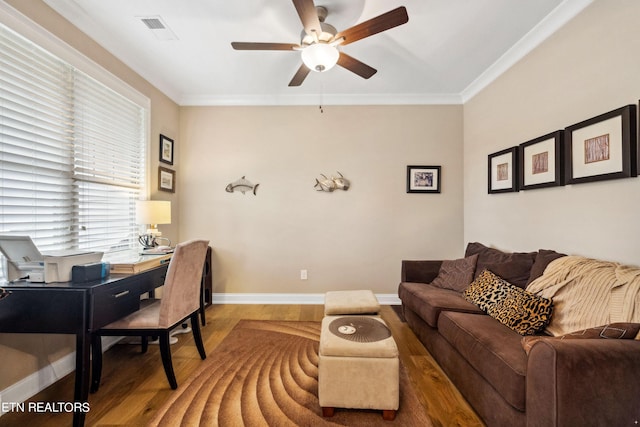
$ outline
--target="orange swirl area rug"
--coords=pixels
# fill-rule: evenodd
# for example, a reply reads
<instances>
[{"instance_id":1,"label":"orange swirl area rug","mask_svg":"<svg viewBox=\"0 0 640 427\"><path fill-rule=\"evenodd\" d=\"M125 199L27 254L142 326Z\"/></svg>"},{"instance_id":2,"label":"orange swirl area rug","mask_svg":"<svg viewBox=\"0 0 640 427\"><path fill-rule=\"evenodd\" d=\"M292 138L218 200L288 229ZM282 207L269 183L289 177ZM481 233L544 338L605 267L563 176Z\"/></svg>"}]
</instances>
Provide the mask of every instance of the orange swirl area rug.
<instances>
[{"instance_id":1,"label":"orange swirl area rug","mask_svg":"<svg viewBox=\"0 0 640 427\"><path fill-rule=\"evenodd\" d=\"M428 427L432 425L425 413L402 366L400 370L400 407L394 421L383 421L381 411L346 409L337 409L333 417L323 419L317 397L318 347L320 328L320 322L268 321L241 320L216 349L208 354L207 358L190 378L181 383L168 402L159 409L151 425L158 426L276 426L403 426Z\"/></svg>"}]
</instances>

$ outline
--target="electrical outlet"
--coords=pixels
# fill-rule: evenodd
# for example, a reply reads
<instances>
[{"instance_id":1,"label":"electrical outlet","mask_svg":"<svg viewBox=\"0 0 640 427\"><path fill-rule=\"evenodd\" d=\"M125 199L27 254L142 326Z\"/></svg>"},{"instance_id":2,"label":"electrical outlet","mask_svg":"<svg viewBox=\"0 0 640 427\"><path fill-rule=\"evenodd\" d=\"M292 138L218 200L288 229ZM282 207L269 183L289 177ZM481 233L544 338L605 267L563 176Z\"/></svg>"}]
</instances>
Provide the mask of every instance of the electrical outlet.
<instances>
[{"instance_id":1,"label":"electrical outlet","mask_svg":"<svg viewBox=\"0 0 640 427\"><path fill-rule=\"evenodd\" d=\"M303 280L307 280L307 271L306 269L302 269L301 271L300 269L300 279Z\"/></svg>"}]
</instances>

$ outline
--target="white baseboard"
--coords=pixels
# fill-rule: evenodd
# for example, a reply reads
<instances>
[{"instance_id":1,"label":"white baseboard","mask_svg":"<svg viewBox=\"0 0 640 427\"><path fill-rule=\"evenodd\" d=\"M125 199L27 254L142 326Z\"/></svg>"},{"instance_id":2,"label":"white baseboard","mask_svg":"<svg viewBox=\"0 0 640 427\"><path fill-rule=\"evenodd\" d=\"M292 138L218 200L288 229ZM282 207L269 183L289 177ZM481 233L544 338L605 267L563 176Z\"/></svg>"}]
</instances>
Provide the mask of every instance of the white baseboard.
<instances>
[{"instance_id":1,"label":"white baseboard","mask_svg":"<svg viewBox=\"0 0 640 427\"><path fill-rule=\"evenodd\" d=\"M324 293L310 294L285 294L263 293L212 293L212 303L215 304L317 304L321 305L324 304ZM381 305L400 305L401 301L396 294L376 294L377 299Z\"/></svg>"},{"instance_id":2,"label":"white baseboard","mask_svg":"<svg viewBox=\"0 0 640 427\"><path fill-rule=\"evenodd\" d=\"M25 401L75 370L75 350L49 365L44 367L0 392L0 402L9 402L20 403ZM315 304L320 305L324 304L324 293L310 294L284 294L262 293L239 293L235 294L223 293L213 293L212 298L213 304ZM400 305L401 303L397 295L393 294L376 294L380 305ZM115 344L122 337L103 337L103 352ZM4 413L0 412L0 416Z\"/></svg>"}]
</instances>

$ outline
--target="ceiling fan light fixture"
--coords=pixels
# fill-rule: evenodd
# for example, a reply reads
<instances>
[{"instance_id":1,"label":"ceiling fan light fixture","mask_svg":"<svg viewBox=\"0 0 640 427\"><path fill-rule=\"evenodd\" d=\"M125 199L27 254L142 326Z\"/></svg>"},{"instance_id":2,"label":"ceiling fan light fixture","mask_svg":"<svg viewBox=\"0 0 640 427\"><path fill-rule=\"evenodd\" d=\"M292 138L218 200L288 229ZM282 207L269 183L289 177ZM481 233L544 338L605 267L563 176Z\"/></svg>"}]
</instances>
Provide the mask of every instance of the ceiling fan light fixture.
<instances>
[{"instance_id":1,"label":"ceiling fan light fixture","mask_svg":"<svg viewBox=\"0 0 640 427\"><path fill-rule=\"evenodd\" d=\"M301 57L304 64L311 70L318 72L323 72L332 68L337 62L339 58L339 51L336 47L326 43L320 42L309 45L301 51Z\"/></svg>"}]
</instances>

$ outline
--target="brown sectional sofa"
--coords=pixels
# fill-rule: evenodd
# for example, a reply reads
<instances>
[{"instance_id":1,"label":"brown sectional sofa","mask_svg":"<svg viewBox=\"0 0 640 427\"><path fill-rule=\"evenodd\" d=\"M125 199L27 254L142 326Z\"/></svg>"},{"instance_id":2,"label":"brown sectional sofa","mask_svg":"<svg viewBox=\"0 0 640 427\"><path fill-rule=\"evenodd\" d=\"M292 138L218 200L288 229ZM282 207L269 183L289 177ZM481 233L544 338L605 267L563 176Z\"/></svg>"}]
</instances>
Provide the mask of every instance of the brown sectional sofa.
<instances>
[{"instance_id":1,"label":"brown sectional sofa","mask_svg":"<svg viewBox=\"0 0 640 427\"><path fill-rule=\"evenodd\" d=\"M640 421L640 341L632 339L546 339L532 346L528 355L523 346L523 336L499 322L465 299L461 291L468 283L448 289L439 283L433 284L443 265L443 261L403 261L399 294L407 323L480 417L490 426L581 426L638 425ZM474 278L485 268L522 288L541 275L550 262L562 256L554 251L543 250L531 253L507 253L476 243L469 243L465 258L477 255Z\"/></svg>"}]
</instances>

